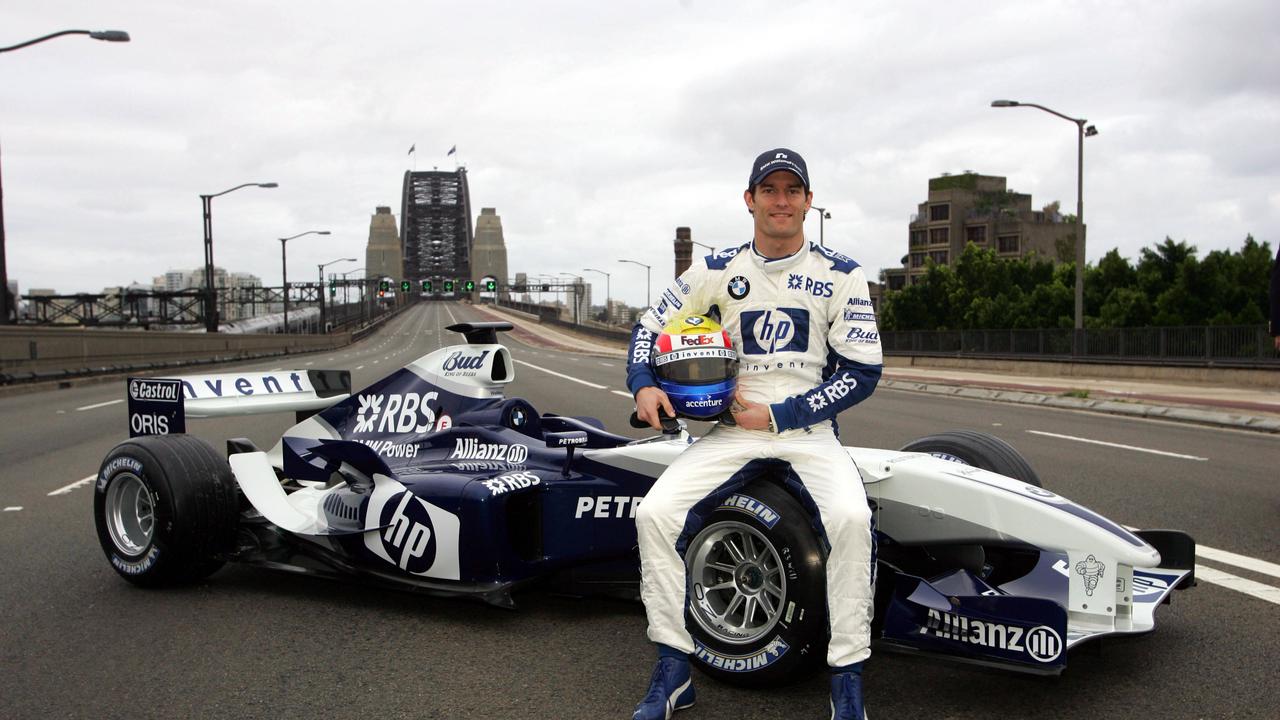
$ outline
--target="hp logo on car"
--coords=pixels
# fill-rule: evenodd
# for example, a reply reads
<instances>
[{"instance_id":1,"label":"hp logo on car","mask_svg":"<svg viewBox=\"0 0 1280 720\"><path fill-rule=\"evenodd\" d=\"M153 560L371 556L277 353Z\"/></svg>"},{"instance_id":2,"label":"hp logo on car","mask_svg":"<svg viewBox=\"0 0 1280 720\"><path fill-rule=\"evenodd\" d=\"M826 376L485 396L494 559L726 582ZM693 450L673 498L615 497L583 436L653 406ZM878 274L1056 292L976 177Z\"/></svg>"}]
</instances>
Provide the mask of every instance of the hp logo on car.
<instances>
[{"instance_id":1,"label":"hp logo on car","mask_svg":"<svg viewBox=\"0 0 1280 720\"><path fill-rule=\"evenodd\" d=\"M432 525L426 503L406 490L400 496L398 500L394 499L385 506L379 523L385 527L381 536L385 551L401 570L420 574L434 565L436 546Z\"/></svg>"}]
</instances>

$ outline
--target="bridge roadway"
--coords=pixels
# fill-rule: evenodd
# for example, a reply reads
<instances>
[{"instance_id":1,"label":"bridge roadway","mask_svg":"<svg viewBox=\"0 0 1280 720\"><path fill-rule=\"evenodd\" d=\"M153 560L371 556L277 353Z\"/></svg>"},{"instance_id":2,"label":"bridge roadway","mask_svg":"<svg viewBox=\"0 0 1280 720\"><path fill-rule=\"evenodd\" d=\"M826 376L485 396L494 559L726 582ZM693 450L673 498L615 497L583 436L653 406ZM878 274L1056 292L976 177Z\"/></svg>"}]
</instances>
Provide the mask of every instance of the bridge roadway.
<instances>
[{"instance_id":1,"label":"bridge roadway","mask_svg":"<svg viewBox=\"0 0 1280 720\"><path fill-rule=\"evenodd\" d=\"M91 516L91 479L103 454L126 435L123 382L0 398L0 548L3 552L0 711L2 717L235 717L622 718L644 690L653 657L639 603L587 601L532 591L518 597L519 612L228 565L205 583L180 590L146 591L129 586L111 570L98 547ZM1275 717L1280 701L1275 675L1280 635L1280 535L1275 531L1280 440L1275 436L1067 411L883 390L841 418L846 443L896 447L917 436L959 426L987 430L1017 445L1051 488L1131 526L1184 528L1206 547L1236 554L1202 559L1201 574L1216 579L1173 597L1154 634L1078 651L1060 678L1036 678L886 654L875 655L867 673L867 696L875 718ZM621 360L535 348L508 337L519 375L510 390L543 410L602 417L610 428L622 432L632 403L625 395ZM484 319L474 307L427 303L405 313L376 335L339 352L292 357L289 367L350 368L357 387L455 338L441 328L455 320ZM698 678L698 704L681 718L827 717L825 677L766 692L736 689ZM191 422L193 432L220 447L227 436L242 435L268 447L292 420L287 414ZM237 367L269 370L279 362L250 362Z\"/></svg>"}]
</instances>

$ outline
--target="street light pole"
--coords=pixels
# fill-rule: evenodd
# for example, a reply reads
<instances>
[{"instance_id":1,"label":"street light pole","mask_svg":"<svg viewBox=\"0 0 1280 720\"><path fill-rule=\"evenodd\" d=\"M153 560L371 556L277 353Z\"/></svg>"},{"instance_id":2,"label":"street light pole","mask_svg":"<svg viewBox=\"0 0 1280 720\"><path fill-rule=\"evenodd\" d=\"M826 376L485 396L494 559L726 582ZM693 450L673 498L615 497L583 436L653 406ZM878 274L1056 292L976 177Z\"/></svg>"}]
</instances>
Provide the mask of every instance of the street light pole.
<instances>
[{"instance_id":1,"label":"street light pole","mask_svg":"<svg viewBox=\"0 0 1280 720\"><path fill-rule=\"evenodd\" d=\"M0 325L9 324L11 312L16 320L17 310L16 296L11 299L8 291L5 229L3 211L3 191L2 180L0 180ZM51 39L66 35L79 34L88 35L92 38L112 42L129 42L128 32L118 31L63 30L11 46L0 48L0 52L13 51Z\"/></svg>"},{"instance_id":2,"label":"street light pole","mask_svg":"<svg viewBox=\"0 0 1280 720\"><path fill-rule=\"evenodd\" d=\"M819 212L820 226L820 247L825 247L824 236L824 225L825 219L830 219L831 215L826 208L815 206L810 206Z\"/></svg>"},{"instance_id":3,"label":"street light pole","mask_svg":"<svg viewBox=\"0 0 1280 720\"><path fill-rule=\"evenodd\" d=\"M579 325L580 289L584 281L581 275L561 271L559 275L568 275L576 279L573 288L574 326Z\"/></svg>"},{"instance_id":4,"label":"street light pole","mask_svg":"<svg viewBox=\"0 0 1280 720\"><path fill-rule=\"evenodd\" d=\"M289 295L287 276L286 242L309 234L326 235L331 235L330 231L309 230L296 235L284 238L280 238L282 253L282 280L283 314L284 332L289 333L288 311Z\"/></svg>"},{"instance_id":5,"label":"street light pole","mask_svg":"<svg viewBox=\"0 0 1280 720\"><path fill-rule=\"evenodd\" d=\"M610 273L600 270L589 268L585 268L584 271L589 271L603 274L606 278L606 295L605 316L607 324L612 324L610 311L611 301L611 277Z\"/></svg>"},{"instance_id":6,"label":"street light pole","mask_svg":"<svg viewBox=\"0 0 1280 720\"><path fill-rule=\"evenodd\" d=\"M992 107L1002 108L1009 107L1031 107L1044 111L1073 123L1077 126L1078 151L1077 166L1077 202L1075 248L1074 328L1078 331L1083 329L1083 283L1086 252L1084 231L1082 194L1083 190L1083 141L1086 136L1095 136L1098 132L1095 126L1087 124L1087 119L1071 117L1036 103L1027 103L1011 100L996 100L991 103Z\"/></svg>"},{"instance_id":7,"label":"street light pole","mask_svg":"<svg viewBox=\"0 0 1280 720\"><path fill-rule=\"evenodd\" d=\"M651 288L651 266L647 264L632 260L623 259L619 259L619 262L635 264L640 265L646 268L646 309L652 307L650 290Z\"/></svg>"},{"instance_id":8,"label":"street light pole","mask_svg":"<svg viewBox=\"0 0 1280 720\"><path fill-rule=\"evenodd\" d=\"M342 262L354 262L359 261L355 258L341 258L324 263L318 264L318 269L319 283L317 292L320 312L320 329L323 333L325 329L325 313L324 290L323 272L325 267Z\"/></svg>"},{"instance_id":9,"label":"street light pole","mask_svg":"<svg viewBox=\"0 0 1280 720\"><path fill-rule=\"evenodd\" d=\"M273 181L265 183L245 183L215 194L201 194L203 212L205 265L206 300L205 305L205 323L207 332L218 332L218 319L216 305L216 291L213 284L214 265L213 260L211 222L211 204L212 198L227 194L241 188L253 186L265 188L275 188L279 185Z\"/></svg>"}]
</instances>

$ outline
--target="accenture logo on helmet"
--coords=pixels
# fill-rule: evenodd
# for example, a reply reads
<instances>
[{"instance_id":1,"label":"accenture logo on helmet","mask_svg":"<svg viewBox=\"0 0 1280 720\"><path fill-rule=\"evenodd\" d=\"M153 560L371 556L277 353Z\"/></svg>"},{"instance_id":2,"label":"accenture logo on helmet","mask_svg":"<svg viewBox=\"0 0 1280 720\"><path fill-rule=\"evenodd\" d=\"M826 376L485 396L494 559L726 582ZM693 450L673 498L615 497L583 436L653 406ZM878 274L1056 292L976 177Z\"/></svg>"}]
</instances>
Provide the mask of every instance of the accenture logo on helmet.
<instances>
[{"instance_id":1,"label":"accenture logo on helmet","mask_svg":"<svg viewBox=\"0 0 1280 720\"><path fill-rule=\"evenodd\" d=\"M129 392L131 399L168 402L175 402L179 401L181 384L179 380L147 380L133 379L129 385Z\"/></svg>"},{"instance_id":2,"label":"accenture logo on helmet","mask_svg":"<svg viewBox=\"0 0 1280 720\"><path fill-rule=\"evenodd\" d=\"M723 405L723 400L709 399L702 400L692 400L684 402L683 404L691 408L709 408L718 407Z\"/></svg>"}]
</instances>

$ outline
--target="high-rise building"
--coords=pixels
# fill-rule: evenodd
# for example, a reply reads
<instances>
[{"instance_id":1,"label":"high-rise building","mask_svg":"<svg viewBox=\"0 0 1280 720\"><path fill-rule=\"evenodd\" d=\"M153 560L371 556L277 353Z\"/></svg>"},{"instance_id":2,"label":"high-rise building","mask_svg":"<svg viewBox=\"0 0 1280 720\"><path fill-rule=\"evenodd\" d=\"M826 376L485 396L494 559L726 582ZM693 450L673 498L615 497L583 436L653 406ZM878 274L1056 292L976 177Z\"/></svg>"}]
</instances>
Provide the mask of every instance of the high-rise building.
<instances>
[{"instance_id":1,"label":"high-rise building","mask_svg":"<svg viewBox=\"0 0 1280 720\"><path fill-rule=\"evenodd\" d=\"M480 216L476 219L474 245L472 255L472 278L477 284L478 290L483 288L481 281L486 278L493 278L499 286L504 287L508 284L507 267L507 255L500 216L496 214L496 208L482 208ZM501 296L505 300L508 296L507 291L503 290Z\"/></svg>"},{"instance_id":2,"label":"high-rise building","mask_svg":"<svg viewBox=\"0 0 1280 720\"><path fill-rule=\"evenodd\" d=\"M365 277L381 278L388 277L399 280L404 277L403 259L400 238L395 219L389 206L378 206L371 218L365 264Z\"/></svg>"},{"instance_id":3,"label":"high-rise building","mask_svg":"<svg viewBox=\"0 0 1280 720\"><path fill-rule=\"evenodd\" d=\"M691 229L688 227L677 227L675 241L674 240L675 273L673 277L679 277L691 265L693 244L691 240Z\"/></svg>"},{"instance_id":4,"label":"high-rise building","mask_svg":"<svg viewBox=\"0 0 1280 720\"><path fill-rule=\"evenodd\" d=\"M959 175L946 175L929 179L928 199L919 205L908 226L908 247L905 265L901 268L885 269L884 276L888 291L897 290L915 282L926 273L928 262L947 266L956 262L968 243L995 250L999 256L1013 258L1035 254L1053 262L1071 262L1075 256L1075 221L1058 213L1058 203L1052 203L1041 210L1032 210L1032 196L1007 189L1006 178L966 172Z\"/></svg>"}]
</instances>

